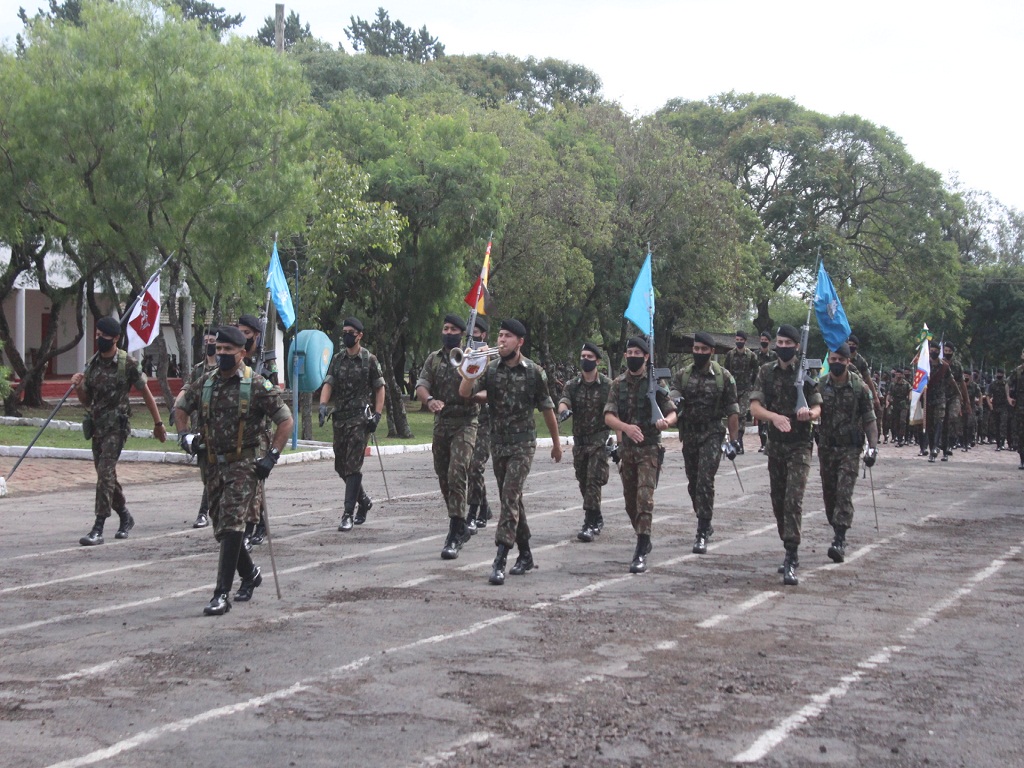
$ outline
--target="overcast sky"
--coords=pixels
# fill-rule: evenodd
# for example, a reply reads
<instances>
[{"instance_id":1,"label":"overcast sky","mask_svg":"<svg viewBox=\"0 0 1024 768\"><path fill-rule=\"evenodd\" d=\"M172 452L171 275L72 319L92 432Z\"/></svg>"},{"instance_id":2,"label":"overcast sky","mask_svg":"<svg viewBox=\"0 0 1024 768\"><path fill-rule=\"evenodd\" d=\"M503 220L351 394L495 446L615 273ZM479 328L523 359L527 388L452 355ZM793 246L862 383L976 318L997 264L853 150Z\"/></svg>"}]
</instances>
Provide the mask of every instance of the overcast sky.
<instances>
[{"instance_id":1,"label":"overcast sky","mask_svg":"<svg viewBox=\"0 0 1024 768\"><path fill-rule=\"evenodd\" d=\"M805 107L830 114L853 113L894 130L917 159L948 177L955 173L967 187L988 191L1005 203L1024 210L1024 180L1019 142L1022 111L1020 81L1024 67L1024 3L995 0L953 3L943 0L863 0L859 3L798 0L619 0L526 0L495 2L488 0L374 0L343 3L336 0L295 0L285 11L296 11L315 36L351 51L343 31L352 15L371 20L381 5L396 19L414 28L426 25L451 54L492 52L562 58L586 66L602 78L605 96L638 114L651 113L671 98L700 99L726 91L773 93L792 98ZM229 12L247 16L241 32L251 36L274 11L274 3L261 0L215 0ZM0 37L10 45L19 28L17 5L43 6L42 0L0 0Z\"/></svg>"}]
</instances>

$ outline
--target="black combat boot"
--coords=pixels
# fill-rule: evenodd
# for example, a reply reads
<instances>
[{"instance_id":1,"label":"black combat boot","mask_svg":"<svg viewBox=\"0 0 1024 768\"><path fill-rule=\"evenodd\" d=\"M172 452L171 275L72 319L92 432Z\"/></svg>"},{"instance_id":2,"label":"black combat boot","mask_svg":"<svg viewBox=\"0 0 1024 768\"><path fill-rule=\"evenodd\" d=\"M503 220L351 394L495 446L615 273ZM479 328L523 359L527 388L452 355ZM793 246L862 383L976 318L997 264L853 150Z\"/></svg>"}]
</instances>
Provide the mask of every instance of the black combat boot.
<instances>
[{"instance_id":1,"label":"black combat boot","mask_svg":"<svg viewBox=\"0 0 1024 768\"><path fill-rule=\"evenodd\" d=\"M209 524L209 519L208 514L209 510L208 499L208 492L204 489L202 500L196 519L192 527L197 529L207 527Z\"/></svg>"},{"instance_id":2,"label":"black combat boot","mask_svg":"<svg viewBox=\"0 0 1024 768\"><path fill-rule=\"evenodd\" d=\"M80 545L87 546L99 545L104 543L103 529L106 518L96 517L92 530L85 536L80 539Z\"/></svg>"},{"instance_id":3,"label":"black combat boot","mask_svg":"<svg viewBox=\"0 0 1024 768\"><path fill-rule=\"evenodd\" d=\"M262 513L257 523L253 526L253 530L249 536L250 550L251 552L251 546L255 546L262 545L266 538L266 527Z\"/></svg>"},{"instance_id":4,"label":"black combat boot","mask_svg":"<svg viewBox=\"0 0 1024 768\"><path fill-rule=\"evenodd\" d=\"M797 571L799 564L797 550L797 545L786 544L786 556L783 565L783 584L790 586L798 585Z\"/></svg>"},{"instance_id":5,"label":"black combat boot","mask_svg":"<svg viewBox=\"0 0 1024 768\"><path fill-rule=\"evenodd\" d=\"M492 585L503 585L505 580L505 571L507 560L507 556L510 549L507 545L499 544L497 547L497 553L492 565L492 571L488 581Z\"/></svg>"},{"instance_id":6,"label":"black combat boot","mask_svg":"<svg viewBox=\"0 0 1024 768\"><path fill-rule=\"evenodd\" d=\"M786 560L784 560L782 564L778 566L777 571L778 574L784 574L786 566ZM794 565L798 567L799 563L797 555L794 549ZM788 559L788 553L787 556Z\"/></svg>"},{"instance_id":7,"label":"black combat boot","mask_svg":"<svg viewBox=\"0 0 1024 768\"><path fill-rule=\"evenodd\" d=\"M845 559L845 535L847 528L844 526L834 525L835 536L834 540L827 553L828 557L836 563L842 563Z\"/></svg>"},{"instance_id":8,"label":"black combat boot","mask_svg":"<svg viewBox=\"0 0 1024 768\"><path fill-rule=\"evenodd\" d=\"M234 596L235 600L243 602L251 600L253 592L262 582L261 569L255 565L249 553L242 546L238 556L236 569L241 581L239 589Z\"/></svg>"},{"instance_id":9,"label":"black combat boot","mask_svg":"<svg viewBox=\"0 0 1024 768\"><path fill-rule=\"evenodd\" d=\"M242 548L244 533L236 530L224 533L220 543L221 547L217 582L213 598L204 609L204 614L208 616L216 616L226 614L231 608L229 597L232 584Z\"/></svg>"},{"instance_id":10,"label":"black combat boot","mask_svg":"<svg viewBox=\"0 0 1024 768\"><path fill-rule=\"evenodd\" d=\"M477 534L477 516L479 505L473 504L468 505L468 511L466 519L466 526L468 532L471 536Z\"/></svg>"},{"instance_id":11,"label":"black combat boot","mask_svg":"<svg viewBox=\"0 0 1024 768\"><path fill-rule=\"evenodd\" d=\"M361 479L361 475L351 475L345 478L346 488L343 512L343 516L338 529L340 531L349 531L353 526L353 515L357 501Z\"/></svg>"},{"instance_id":12,"label":"black combat boot","mask_svg":"<svg viewBox=\"0 0 1024 768\"><path fill-rule=\"evenodd\" d=\"M593 531L595 536L599 535L603 529L604 525L603 516L599 505L597 508L593 510L594 520Z\"/></svg>"},{"instance_id":13,"label":"black combat boot","mask_svg":"<svg viewBox=\"0 0 1024 768\"><path fill-rule=\"evenodd\" d=\"M698 526L692 552L701 555L706 554L707 550L707 543L714 531L711 525L709 519L698 518Z\"/></svg>"},{"instance_id":14,"label":"black combat boot","mask_svg":"<svg viewBox=\"0 0 1024 768\"><path fill-rule=\"evenodd\" d=\"M135 523L133 517L126 508L117 512L120 522L119 528L115 534L115 539L124 539L128 537L129 533L134 527Z\"/></svg>"},{"instance_id":15,"label":"black combat boot","mask_svg":"<svg viewBox=\"0 0 1024 768\"><path fill-rule=\"evenodd\" d=\"M509 571L510 575L518 576L523 575L535 567L528 541L517 544L519 554L514 565Z\"/></svg>"},{"instance_id":16,"label":"black combat boot","mask_svg":"<svg viewBox=\"0 0 1024 768\"><path fill-rule=\"evenodd\" d=\"M480 510L477 517L476 525L477 529L486 528L488 522L492 517L492 512L485 497L483 502L480 506Z\"/></svg>"},{"instance_id":17,"label":"black combat boot","mask_svg":"<svg viewBox=\"0 0 1024 768\"><path fill-rule=\"evenodd\" d=\"M597 534L595 527L594 514L592 510L584 510L585 514L583 523L581 529L577 535L577 539L583 542L592 542Z\"/></svg>"},{"instance_id":18,"label":"black combat boot","mask_svg":"<svg viewBox=\"0 0 1024 768\"><path fill-rule=\"evenodd\" d=\"M637 537L637 543L630 569L630 572L636 574L647 572L647 556L653 549L649 534L639 534Z\"/></svg>"},{"instance_id":19,"label":"black combat boot","mask_svg":"<svg viewBox=\"0 0 1024 768\"><path fill-rule=\"evenodd\" d=\"M358 473L359 482L358 497L358 505L354 520L355 525L362 525L366 520L367 514L373 506L373 502L364 491L361 484L362 475Z\"/></svg>"},{"instance_id":20,"label":"black combat boot","mask_svg":"<svg viewBox=\"0 0 1024 768\"><path fill-rule=\"evenodd\" d=\"M449 517L449 530L448 535L441 553L442 559L449 560L456 559L464 543L464 537L469 535L465 531L465 521L460 518Z\"/></svg>"}]
</instances>

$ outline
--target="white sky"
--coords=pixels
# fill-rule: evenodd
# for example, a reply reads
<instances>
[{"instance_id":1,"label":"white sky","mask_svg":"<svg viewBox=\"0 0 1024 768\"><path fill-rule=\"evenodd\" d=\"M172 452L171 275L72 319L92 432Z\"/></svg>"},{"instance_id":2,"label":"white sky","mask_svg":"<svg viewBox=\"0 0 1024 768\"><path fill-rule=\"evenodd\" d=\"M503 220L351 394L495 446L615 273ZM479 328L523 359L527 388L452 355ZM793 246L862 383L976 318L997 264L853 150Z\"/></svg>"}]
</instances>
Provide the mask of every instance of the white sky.
<instances>
[{"instance_id":1,"label":"white sky","mask_svg":"<svg viewBox=\"0 0 1024 768\"><path fill-rule=\"evenodd\" d=\"M604 95L639 115L654 111L671 98L700 99L726 91L773 93L795 99L800 105L829 114L853 113L894 130L915 158L946 176L957 174L966 186L990 192L1003 202L1024 210L1024 184L1018 130L1023 112L1019 83L1024 70L1024 3L997 0L951 3L946 0L867 0L839 3L822 0L619 0L504 0L360 0L342 4L335 0L297 0L286 4L286 14L294 9L317 37L350 50L343 30L352 14L370 20L382 5L392 17L416 29L424 25L445 45L448 54L493 52L565 59L589 67L603 79ZM251 36L275 10L268 0L215 0L229 12L247 16L241 33ZM10 45L20 28L17 6L41 7L43 0L0 0L0 39Z\"/></svg>"}]
</instances>

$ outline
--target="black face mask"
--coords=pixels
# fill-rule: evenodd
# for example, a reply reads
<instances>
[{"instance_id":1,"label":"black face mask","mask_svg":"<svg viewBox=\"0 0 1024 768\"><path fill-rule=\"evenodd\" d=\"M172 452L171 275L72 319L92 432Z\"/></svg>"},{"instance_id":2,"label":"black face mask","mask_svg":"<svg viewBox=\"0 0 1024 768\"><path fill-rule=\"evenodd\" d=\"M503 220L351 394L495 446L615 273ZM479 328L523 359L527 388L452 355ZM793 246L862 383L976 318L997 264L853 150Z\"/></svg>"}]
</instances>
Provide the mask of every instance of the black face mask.
<instances>
[{"instance_id":1,"label":"black face mask","mask_svg":"<svg viewBox=\"0 0 1024 768\"><path fill-rule=\"evenodd\" d=\"M937 359L939 355L938 351L933 349L930 353L930 357L933 359Z\"/></svg>"},{"instance_id":2,"label":"black face mask","mask_svg":"<svg viewBox=\"0 0 1024 768\"><path fill-rule=\"evenodd\" d=\"M255 342L255 337L247 338L245 343L245 347L246 352L251 352L254 346Z\"/></svg>"},{"instance_id":3,"label":"black face mask","mask_svg":"<svg viewBox=\"0 0 1024 768\"><path fill-rule=\"evenodd\" d=\"M216 355L216 346L215 342L210 344L207 344L205 349L207 357L212 357Z\"/></svg>"},{"instance_id":4,"label":"black face mask","mask_svg":"<svg viewBox=\"0 0 1024 768\"><path fill-rule=\"evenodd\" d=\"M693 353L693 358L695 366L699 369L703 369L711 359L711 353Z\"/></svg>"},{"instance_id":5,"label":"black face mask","mask_svg":"<svg viewBox=\"0 0 1024 768\"><path fill-rule=\"evenodd\" d=\"M736 346L737 349L743 349L745 346L745 342L736 342L735 346Z\"/></svg>"},{"instance_id":6,"label":"black face mask","mask_svg":"<svg viewBox=\"0 0 1024 768\"><path fill-rule=\"evenodd\" d=\"M627 368L633 373L639 372L644 365L645 361L643 357L627 357L626 360Z\"/></svg>"},{"instance_id":7,"label":"black face mask","mask_svg":"<svg viewBox=\"0 0 1024 768\"><path fill-rule=\"evenodd\" d=\"M343 334L343 342L346 348L354 348L357 342L356 338L356 334L347 332Z\"/></svg>"},{"instance_id":8,"label":"black face mask","mask_svg":"<svg viewBox=\"0 0 1024 768\"><path fill-rule=\"evenodd\" d=\"M224 372L230 372L236 367L237 361L234 354L228 354L217 354L217 360L219 369Z\"/></svg>"},{"instance_id":9,"label":"black face mask","mask_svg":"<svg viewBox=\"0 0 1024 768\"><path fill-rule=\"evenodd\" d=\"M847 369L847 364L845 363L835 362L837 363L830 364L830 373L834 375L837 378L842 377L846 373Z\"/></svg>"},{"instance_id":10,"label":"black face mask","mask_svg":"<svg viewBox=\"0 0 1024 768\"><path fill-rule=\"evenodd\" d=\"M442 333L442 342L445 349L453 349L459 346L462 336L461 334L448 334Z\"/></svg>"},{"instance_id":11,"label":"black face mask","mask_svg":"<svg viewBox=\"0 0 1024 768\"><path fill-rule=\"evenodd\" d=\"M776 347L776 353L779 359L784 362L787 362L793 359L797 351L796 347Z\"/></svg>"},{"instance_id":12,"label":"black face mask","mask_svg":"<svg viewBox=\"0 0 1024 768\"><path fill-rule=\"evenodd\" d=\"M858 347L854 346L850 346L849 348L850 350L851 358L857 355Z\"/></svg>"},{"instance_id":13,"label":"black face mask","mask_svg":"<svg viewBox=\"0 0 1024 768\"><path fill-rule=\"evenodd\" d=\"M115 341L112 339L101 337L97 339L97 345L100 352L104 353L108 352L114 347Z\"/></svg>"},{"instance_id":14,"label":"black face mask","mask_svg":"<svg viewBox=\"0 0 1024 768\"><path fill-rule=\"evenodd\" d=\"M1002 381L1004 377L1002 374L1000 374L996 376L996 380L998 381Z\"/></svg>"},{"instance_id":15,"label":"black face mask","mask_svg":"<svg viewBox=\"0 0 1024 768\"><path fill-rule=\"evenodd\" d=\"M595 360L585 359L581 358L580 362L580 366L583 371L587 373L591 372L595 370L597 366L597 361Z\"/></svg>"}]
</instances>

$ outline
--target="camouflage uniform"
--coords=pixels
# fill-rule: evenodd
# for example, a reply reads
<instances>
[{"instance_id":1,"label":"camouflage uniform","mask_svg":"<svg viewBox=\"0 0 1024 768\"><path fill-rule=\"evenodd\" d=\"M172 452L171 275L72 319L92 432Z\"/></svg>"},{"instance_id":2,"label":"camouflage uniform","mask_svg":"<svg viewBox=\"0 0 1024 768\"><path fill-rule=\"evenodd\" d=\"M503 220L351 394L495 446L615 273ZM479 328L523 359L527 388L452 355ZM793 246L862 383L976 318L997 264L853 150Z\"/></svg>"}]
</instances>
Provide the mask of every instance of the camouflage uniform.
<instances>
[{"instance_id":1,"label":"camouflage uniform","mask_svg":"<svg viewBox=\"0 0 1024 768\"><path fill-rule=\"evenodd\" d=\"M1015 403L1012 407L1013 429L1016 449L1021 457L1022 466L1024 463L1024 363L1013 370L1008 377L1010 396L1014 398Z\"/></svg>"},{"instance_id":2,"label":"camouflage uniform","mask_svg":"<svg viewBox=\"0 0 1024 768\"><path fill-rule=\"evenodd\" d=\"M218 366L216 362L210 364L204 360L193 367L190 375L189 382L190 385L198 381L201 381L205 376L218 370ZM208 515L209 507L209 495L206 486L206 468L205 453L197 462L204 488L198 515ZM197 419L193 413L192 424L195 429Z\"/></svg>"},{"instance_id":3,"label":"camouflage uniform","mask_svg":"<svg viewBox=\"0 0 1024 768\"><path fill-rule=\"evenodd\" d=\"M865 426L876 420L870 390L857 373L849 370L847 383L839 385L829 375L820 386L822 406L818 445L819 451L819 465L826 516L830 525L846 529L852 526L853 512L852 496L858 473L860 456L865 440Z\"/></svg>"},{"instance_id":4,"label":"camouflage uniform","mask_svg":"<svg viewBox=\"0 0 1024 768\"><path fill-rule=\"evenodd\" d=\"M945 361L949 364L949 374L946 380L945 397L946 406L942 434L942 446L947 456L951 453L961 438L962 426L962 407L961 388L963 380L963 369L957 357L953 356Z\"/></svg>"},{"instance_id":5,"label":"camouflage uniform","mask_svg":"<svg viewBox=\"0 0 1024 768\"><path fill-rule=\"evenodd\" d=\"M449 350L441 349L429 354L421 370L416 386L425 388L432 397L445 402L445 407L434 415L432 446L433 463L450 518L466 518L467 488L468 475L477 439L478 406L460 397L458 392L462 377L457 368L449 363ZM478 378L475 390L480 389Z\"/></svg>"},{"instance_id":6,"label":"camouflage uniform","mask_svg":"<svg viewBox=\"0 0 1024 768\"><path fill-rule=\"evenodd\" d=\"M801 539L802 507L813 447L811 423L798 421L796 417L796 402L797 394L795 384L802 358L798 354L788 369L782 368L777 361L762 367L750 396L751 401L758 400L767 410L789 416L792 427L791 432L783 433L770 423L768 427L767 453L771 500L780 539L788 546L798 546ZM816 382L809 378L804 382L804 395L809 407L822 403Z\"/></svg>"},{"instance_id":7,"label":"camouflage uniform","mask_svg":"<svg viewBox=\"0 0 1024 768\"><path fill-rule=\"evenodd\" d=\"M978 433L980 428L982 391L979 383L972 378L965 383L968 394L968 410L965 422L965 435L964 442L972 447L976 444Z\"/></svg>"},{"instance_id":8,"label":"camouflage uniform","mask_svg":"<svg viewBox=\"0 0 1024 768\"><path fill-rule=\"evenodd\" d=\"M925 438L926 448L935 456L942 446L942 430L945 419L946 407L946 391L949 374L949 366L944 360L929 359L930 372L925 394Z\"/></svg>"},{"instance_id":9,"label":"camouflage uniform","mask_svg":"<svg viewBox=\"0 0 1024 768\"><path fill-rule=\"evenodd\" d=\"M888 395L890 402L892 434L896 441L903 442L907 439L906 435L909 415L909 401L911 389L910 382L905 379L901 381L894 381L890 386Z\"/></svg>"},{"instance_id":10,"label":"camouflage uniform","mask_svg":"<svg viewBox=\"0 0 1024 768\"><path fill-rule=\"evenodd\" d=\"M706 371L697 370L693 365L676 373L673 379L670 396L674 400L682 398L678 410L678 422L689 495L698 521L710 521L713 515L716 474L722 457L722 446L726 433L726 420L730 414L739 413L742 422L741 406L738 402L738 385L729 371L711 361Z\"/></svg>"},{"instance_id":11,"label":"camouflage uniform","mask_svg":"<svg viewBox=\"0 0 1024 768\"><path fill-rule=\"evenodd\" d=\"M490 363L483 377L482 387L487 393L487 399L491 412L491 445L492 463L501 502L501 512L495 535L495 544L511 548L516 543L521 551L528 546L531 534L526 519L522 496L525 484L536 448L536 428L533 413L535 407L540 410L554 409L554 404L549 394L547 376L542 367L522 355L519 362L512 368L499 359Z\"/></svg>"},{"instance_id":12,"label":"camouflage uniform","mask_svg":"<svg viewBox=\"0 0 1024 768\"><path fill-rule=\"evenodd\" d=\"M83 382L83 390L90 404L88 412L93 424L92 450L97 476L95 503L95 518L110 518L112 509L121 514L125 509L125 496L116 475L116 465L130 430L131 407L128 396L133 385L140 393L147 387L147 379L138 362L124 351L120 350L110 359L97 355L86 371Z\"/></svg>"},{"instance_id":13,"label":"camouflage uniform","mask_svg":"<svg viewBox=\"0 0 1024 768\"><path fill-rule=\"evenodd\" d=\"M766 364L777 359L777 356L774 350L768 350L767 352L761 351L757 352L758 362L758 371ZM758 421L758 435L763 449L767 441L767 435L768 423L764 421ZM747 401L749 406L749 393L748 391Z\"/></svg>"},{"instance_id":14,"label":"camouflage uniform","mask_svg":"<svg viewBox=\"0 0 1024 768\"><path fill-rule=\"evenodd\" d=\"M480 406L476 439L468 477L468 504L479 508L479 519L485 521L491 517L487 503L485 475L486 464L490 457L490 407L485 403Z\"/></svg>"},{"instance_id":15,"label":"camouflage uniform","mask_svg":"<svg viewBox=\"0 0 1024 768\"><path fill-rule=\"evenodd\" d=\"M627 372L615 378L611 385L603 412L615 414L621 421L642 427L644 439L642 443L636 444L624 434L619 448L620 464L620 473L626 510L635 532L638 536L651 534L651 526L654 506L654 494L657 483L663 450L661 446L661 434L651 419L651 404L648 396L649 386L649 374L638 375ZM664 390L658 388L656 398L663 415L675 412L675 407Z\"/></svg>"},{"instance_id":16,"label":"camouflage uniform","mask_svg":"<svg viewBox=\"0 0 1024 768\"><path fill-rule=\"evenodd\" d=\"M731 373L735 383L737 397L739 420L738 438L742 445L746 424L746 420L749 409L749 394L755 380L759 367L758 354L745 346L742 350L733 348L725 355L724 368Z\"/></svg>"},{"instance_id":17,"label":"camouflage uniform","mask_svg":"<svg viewBox=\"0 0 1024 768\"><path fill-rule=\"evenodd\" d=\"M994 379L988 388L988 393L992 406L990 418L990 434L994 434L997 447L1001 449L1007 437L1011 412L1007 396L1007 390L1008 386L1006 380Z\"/></svg>"},{"instance_id":18,"label":"camouflage uniform","mask_svg":"<svg viewBox=\"0 0 1024 768\"><path fill-rule=\"evenodd\" d=\"M369 438L366 428L365 407L374 405L374 392L384 386L384 380L376 357L362 347L357 355L351 355L345 350L336 354L330 365L324 384L330 385L333 426L333 444L335 455L335 471L342 478L360 474Z\"/></svg>"},{"instance_id":19,"label":"camouflage uniform","mask_svg":"<svg viewBox=\"0 0 1024 768\"><path fill-rule=\"evenodd\" d=\"M573 427L573 461L575 474L583 499L584 510L600 513L602 488L609 480L608 454L605 448L610 432L604 421L604 408L612 382L608 376L599 372L595 381L587 383L580 374L565 385L559 405L564 403L572 411Z\"/></svg>"}]
</instances>

